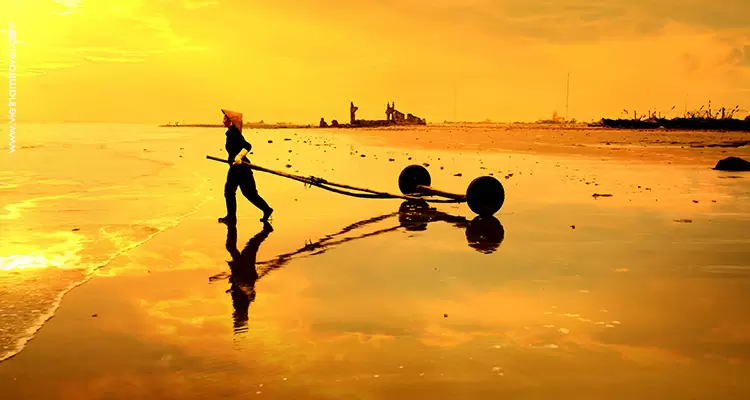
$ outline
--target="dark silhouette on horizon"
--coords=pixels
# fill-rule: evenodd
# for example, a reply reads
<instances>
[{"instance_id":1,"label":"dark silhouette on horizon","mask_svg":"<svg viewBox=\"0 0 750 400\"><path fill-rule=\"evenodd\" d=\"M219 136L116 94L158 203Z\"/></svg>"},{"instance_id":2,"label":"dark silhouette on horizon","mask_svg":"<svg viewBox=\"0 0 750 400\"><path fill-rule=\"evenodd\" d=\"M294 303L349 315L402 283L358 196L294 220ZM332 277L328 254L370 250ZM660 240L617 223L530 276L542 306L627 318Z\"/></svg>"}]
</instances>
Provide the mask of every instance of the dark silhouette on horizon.
<instances>
[{"instance_id":1,"label":"dark silhouette on horizon","mask_svg":"<svg viewBox=\"0 0 750 400\"><path fill-rule=\"evenodd\" d=\"M273 230L269 222L264 222L263 229L247 242L242 251L238 250L237 243L237 228L235 224L227 224L226 248L232 259L226 263L230 266L229 281L231 285L227 292L231 293L234 310L233 315L235 333L247 331L247 325L250 305L256 298L255 282L260 278L256 268L257 254L260 246Z\"/></svg>"},{"instance_id":2,"label":"dark silhouette on horizon","mask_svg":"<svg viewBox=\"0 0 750 400\"><path fill-rule=\"evenodd\" d=\"M645 113L638 114L637 110L632 110L632 117L627 119L621 118L614 119L610 118L602 118L599 122L588 125L622 129L655 129L729 131L750 131L750 114L743 119L734 118L741 110L739 105L732 108L723 107L714 109L710 100L707 107L703 105L698 109L689 111L686 106L682 115L668 118L658 110L649 110ZM624 109L622 113L627 115L631 114L630 110ZM672 112L677 106L673 107L664 113Z\"/></svg>"}]
</instances>

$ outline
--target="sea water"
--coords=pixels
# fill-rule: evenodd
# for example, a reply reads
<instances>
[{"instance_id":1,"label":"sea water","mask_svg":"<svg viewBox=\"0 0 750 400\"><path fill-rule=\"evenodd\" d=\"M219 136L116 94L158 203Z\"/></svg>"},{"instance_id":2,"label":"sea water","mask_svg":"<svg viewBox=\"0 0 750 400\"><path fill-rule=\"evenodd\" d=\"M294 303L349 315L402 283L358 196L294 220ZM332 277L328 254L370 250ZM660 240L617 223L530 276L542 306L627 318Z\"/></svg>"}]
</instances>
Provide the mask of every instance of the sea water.
<instances>
[{"instance_id":1,"label":"sea water","mask_svg":"<svg viewBox=\"0 0 750 400\"><path fill-rule=\"evenodd\" d=\"M16 354L58 307L64 294L89 279L94 271L112 261L114 257L147 241L198 210L211 197L206 187L209 177L200 173L201 169L189 167L198 157L184 149L198 150L195 140L209 142L212 136L217 148L222 144L223 129L160 128L155 126L103 124L22 124L17 127L16 148L11 154L8 147L3 148L0 163L0 361Z\"/></svg>"}]
</instances>

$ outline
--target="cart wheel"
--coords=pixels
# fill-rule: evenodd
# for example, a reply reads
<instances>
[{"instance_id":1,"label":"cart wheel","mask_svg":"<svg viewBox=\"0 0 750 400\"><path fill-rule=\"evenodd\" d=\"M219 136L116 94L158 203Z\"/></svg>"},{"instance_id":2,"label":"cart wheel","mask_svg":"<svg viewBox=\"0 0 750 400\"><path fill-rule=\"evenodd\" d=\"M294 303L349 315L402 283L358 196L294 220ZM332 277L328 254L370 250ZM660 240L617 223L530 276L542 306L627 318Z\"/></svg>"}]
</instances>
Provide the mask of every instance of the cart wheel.
<instances>
[{"instance_id":1,"label":"cart wheel","mask_svg":"<svg viewBox=\"0 0 750 400\"><path fill-rule=\"evenodd\" d=\"M426 186L430 186L431 182L431 178L429 173L426 168L421 165L415 165L411 165L403 169L399 177L398 182L399 188L402 194L408 195L413 194L419 194L417 186L421 185Z\"/></svg>"}]
</instances>

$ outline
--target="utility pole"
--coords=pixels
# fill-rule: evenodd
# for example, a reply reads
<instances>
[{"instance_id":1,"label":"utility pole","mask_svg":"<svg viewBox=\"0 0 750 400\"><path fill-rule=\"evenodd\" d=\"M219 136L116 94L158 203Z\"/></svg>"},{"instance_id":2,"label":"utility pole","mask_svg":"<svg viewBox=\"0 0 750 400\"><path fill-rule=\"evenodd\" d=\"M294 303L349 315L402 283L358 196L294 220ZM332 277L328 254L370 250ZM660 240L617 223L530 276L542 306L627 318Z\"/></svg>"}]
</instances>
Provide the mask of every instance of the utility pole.
<instances>
[{"instance_id":1,"label":"utility pole","mask_svg":"<svg viewBox=\"0 0 750 400\"><path fill-rule=\"evenodd\" d=\"M568 121L569 103L569 97L570 77L570 72L568 72L567 79L566 99L566 109L565 120Z\"/></svg>"},{"instance_id":2,"label":"utility pole","mask_svg":"<svg viewBox=\"0 0 750 400\"><path fill-rule=\"evenodd\" d=\"M686 91L685 95L684 106L684 115L682 116L686 116L687 114L687 100L688 96Z\"/></svg>"},{"instance_id":3,"label":"utility pole","mask_svg":"<svg viewBox=\"0 0 750 400\"><path fill-rule=\"evenodd\" d=\"M456 111L457 107L456 105L457 99L457 89L455 81L454 84L454 98L453 117L453 122L456 123L457 121L457 115Z\"/></svg>"}]
</instances>

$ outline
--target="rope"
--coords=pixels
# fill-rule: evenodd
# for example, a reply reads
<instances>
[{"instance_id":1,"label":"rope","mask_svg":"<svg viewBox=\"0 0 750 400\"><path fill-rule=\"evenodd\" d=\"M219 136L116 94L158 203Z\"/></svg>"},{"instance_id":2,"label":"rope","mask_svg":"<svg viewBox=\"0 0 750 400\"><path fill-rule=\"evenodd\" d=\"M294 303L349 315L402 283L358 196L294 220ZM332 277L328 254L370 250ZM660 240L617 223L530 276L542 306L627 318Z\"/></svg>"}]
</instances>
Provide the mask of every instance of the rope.
<instances>
[{"instance_id":1,"label":"rope","mask_svg":"<svg viewBox=\"0 0 750 400\"><path fill-rule=\"evenodd\" d=\"M398 199L422 201L426 201L434 203L461 203L466 200L448 199L433 199L428 196L420 196L400 195L383 192L380 192L365 188L358 188L346 185L330 182L322 178L313 176L306 177L272 170L246 162L242 163L249 166L253 169L269 173L301 182L311 186L315 186L335 193L358 198L381 199ZM209 156L205 158L225 163L229 163L227 160ZM338 188L344 188L358 191L366 193L359 193Z\"/></svg>"}]
</instances>

